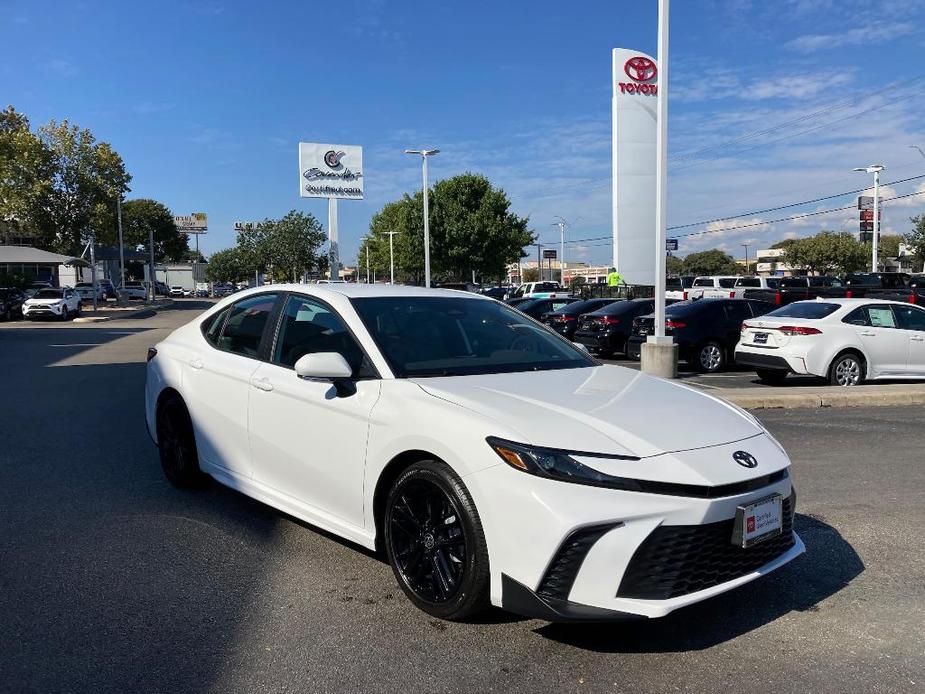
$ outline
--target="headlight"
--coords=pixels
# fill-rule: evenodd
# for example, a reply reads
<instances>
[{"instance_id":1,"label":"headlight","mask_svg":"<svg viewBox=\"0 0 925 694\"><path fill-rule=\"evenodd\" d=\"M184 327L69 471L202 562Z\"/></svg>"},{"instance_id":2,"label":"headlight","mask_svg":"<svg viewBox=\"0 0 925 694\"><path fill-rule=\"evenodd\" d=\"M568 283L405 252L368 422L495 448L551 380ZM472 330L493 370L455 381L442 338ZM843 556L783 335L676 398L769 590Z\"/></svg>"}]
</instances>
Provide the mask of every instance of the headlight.
<instances>
[{"instance_id":1,"label":"headlight","mask_svg":"<svg viewBox=\"0 0 925 694\"><path fill-rule=\"evenodd\" d=\"M523 445L488 436L486 441L505 463L518 470L541 477L586 485L641 492L644 485L638 480L612 476L593 469L574 459L567 451ZM617 459L624 459L628 457L615 455L610 457Z\"/></svg>"}]
</instances>

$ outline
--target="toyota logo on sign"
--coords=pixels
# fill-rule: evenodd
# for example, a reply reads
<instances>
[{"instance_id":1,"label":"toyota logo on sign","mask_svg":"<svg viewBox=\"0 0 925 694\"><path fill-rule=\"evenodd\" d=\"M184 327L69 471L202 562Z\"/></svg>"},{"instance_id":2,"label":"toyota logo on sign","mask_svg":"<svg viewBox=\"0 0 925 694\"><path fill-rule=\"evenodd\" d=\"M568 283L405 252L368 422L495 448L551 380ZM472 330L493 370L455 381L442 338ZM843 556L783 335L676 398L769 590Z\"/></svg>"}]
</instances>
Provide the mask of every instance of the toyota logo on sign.
<instances>
[{"instance_id":1,"label":"toyota logo on sign","mask_svg":"<svg viewBox=\"0 0 925 694\"><path fill-rule=\"evenodd\" d=\"M745 451L740 450L733 453L733 458L735 462L744 467L749 468L754 468L758 466L758 461L753 455Z\"/></svg>"},{"instance_id":2,"label":"toyota logo on sign","mask_svg":"<svg viewBox=\"0 0 925 694\"><path fill-rule=\"evenodd\" d=\"M657 75L657 68L655 62L648 58L639 56L628 59L624 66L624 71L629 78L637 82L646 82L655 79Z\"/></svg>"}]
</instances>

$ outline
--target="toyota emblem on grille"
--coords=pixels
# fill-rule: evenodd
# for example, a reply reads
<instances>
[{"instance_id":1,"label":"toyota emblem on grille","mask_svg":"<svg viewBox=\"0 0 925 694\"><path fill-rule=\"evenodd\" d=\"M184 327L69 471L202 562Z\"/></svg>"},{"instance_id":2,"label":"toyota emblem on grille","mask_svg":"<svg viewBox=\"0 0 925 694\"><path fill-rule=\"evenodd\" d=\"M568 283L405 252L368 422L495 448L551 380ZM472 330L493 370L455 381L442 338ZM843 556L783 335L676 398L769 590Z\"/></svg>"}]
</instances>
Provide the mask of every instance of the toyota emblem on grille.
<instances>
[{"instance_id":1,"label":"toyota emblem on grille","mask_svg":"<svg viewBox=\"0 0 925 694\"><path fill-rule=\"evenodd\" d=\"M742 450L734 452L732 458L740 465L747 468L753 468L757 467L758 463L757 459L751 454Z\"/></svg>"}]
</instances>

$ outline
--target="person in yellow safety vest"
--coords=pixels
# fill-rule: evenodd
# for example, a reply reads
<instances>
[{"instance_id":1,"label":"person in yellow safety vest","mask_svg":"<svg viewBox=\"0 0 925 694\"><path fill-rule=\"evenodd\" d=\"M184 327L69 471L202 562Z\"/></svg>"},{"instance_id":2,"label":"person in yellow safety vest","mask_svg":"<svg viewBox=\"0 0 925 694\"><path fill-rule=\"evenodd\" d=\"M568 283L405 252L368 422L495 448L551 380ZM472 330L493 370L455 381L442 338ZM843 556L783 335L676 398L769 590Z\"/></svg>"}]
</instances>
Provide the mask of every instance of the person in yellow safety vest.
<instances>
[{"instance_id":1,"label":"person in yellow safety vest","mask_svg":"<svg viewBox=\"0 0 925 694\"><path fill-rule=\"evenodd\" d=\"M615 268L611 267L608 275L607 276L607 284L612 287L617 286L624 283L622 276L617 272Z\"/></svg>"}]
</instances>

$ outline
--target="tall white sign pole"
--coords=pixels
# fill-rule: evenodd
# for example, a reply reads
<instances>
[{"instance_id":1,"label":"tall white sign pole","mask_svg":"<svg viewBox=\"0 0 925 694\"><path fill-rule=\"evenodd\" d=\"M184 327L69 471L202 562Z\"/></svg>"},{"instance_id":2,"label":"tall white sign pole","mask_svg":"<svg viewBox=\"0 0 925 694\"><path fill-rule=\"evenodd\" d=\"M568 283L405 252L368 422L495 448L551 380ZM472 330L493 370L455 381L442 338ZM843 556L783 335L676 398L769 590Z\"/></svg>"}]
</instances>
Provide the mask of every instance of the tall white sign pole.
<instances>
[{"instance_id":1,"label":"tall white sign pole","mask_svg":"<svg viewBox=\"0 0 925 694\"><path fill-rule=\"evenodd\" d=\"M337 198L328 197L328 225L329 247L328 257L329 261L330 279L334 281L338 280L340 267L339 258L337 204Z\"/></svg>"},{"instance_id":2,"label":"tall white sign pole","mask_svg":"<svg viewBox=\"0 0 925 694\"><path fill-rule=\"evenodd\" d=\"M879 185L881 168L874 168L873 218L872 253L872 272L877 272L879 263L879 229L880 225L879 214Z\"/></svg>"},{"instance_id":3,"label":"tall white sign pole","mask_svg":"<svg viewBox=\"0 0 925 694\"><path fill-rule=\"evenodd\" d=\"M655 270L655 336L657 341L666 337L665 326L666 254L667 198L668 80L669 4L669 0L659 0L658 9L658 47L657 60L659 71L659 87L657 95L656 180L656 232L655 251L656 255Z\"/></svg>"},{"instance_id":4,"label":"tall white sign pole","mask_svg":"<svg viewBox=\"0 0 925 694\"><path fill-rule=\"evenodd\" d=\"M425 265L425 287L431 288L430 249L429 218L428 173L427 154L422 155L423 164L422 168L423 184L423 213Z\"/></svg>"}]
</instances>

